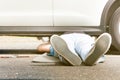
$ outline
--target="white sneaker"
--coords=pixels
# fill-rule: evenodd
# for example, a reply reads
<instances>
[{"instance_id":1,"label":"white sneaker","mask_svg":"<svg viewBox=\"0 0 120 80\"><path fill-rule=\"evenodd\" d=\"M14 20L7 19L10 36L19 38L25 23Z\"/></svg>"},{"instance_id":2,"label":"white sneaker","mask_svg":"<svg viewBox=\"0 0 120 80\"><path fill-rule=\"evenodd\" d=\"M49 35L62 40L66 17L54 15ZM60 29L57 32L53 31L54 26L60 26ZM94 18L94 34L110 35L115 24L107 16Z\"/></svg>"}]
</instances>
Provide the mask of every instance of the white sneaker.
<instances>
[{"instance_id":1,"label":"white sneaker","mask_svg":"<svg viewBox=\"0 0 120 80\"><path fill-rule=\"evenodd\" d=\"M65 41L60 37L56 35L53 35L50 39L51 44L55 51L69 62L70 64L75 66L76 65L80 65L82 61L81 60L79 56L71 52L68 47Z\"/></svg>"},{"instance_id":2,"label":"white sneaker","mask_svg":"<svg viewBox=\"0 0 120 80\"><path fill-rule=\"evenodd\" d=\"M111 45L112 40L111 35L107 33L104 33L100 35L97 39L94 45L94 49L93 47L92 49L89 53L85 61L85 64L90 65L94 65L100 57L106 53L109 49Z\"/></svg>"}]
</instances>

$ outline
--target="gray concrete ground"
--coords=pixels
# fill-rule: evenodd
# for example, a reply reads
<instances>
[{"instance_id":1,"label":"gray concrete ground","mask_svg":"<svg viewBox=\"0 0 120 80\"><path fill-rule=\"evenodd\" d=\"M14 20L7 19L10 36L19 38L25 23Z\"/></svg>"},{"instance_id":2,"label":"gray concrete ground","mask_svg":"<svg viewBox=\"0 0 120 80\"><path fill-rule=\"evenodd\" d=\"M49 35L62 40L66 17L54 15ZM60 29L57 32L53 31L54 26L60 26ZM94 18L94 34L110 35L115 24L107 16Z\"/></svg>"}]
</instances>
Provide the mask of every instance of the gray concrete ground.
<instances>
[{"instance_id":1,"label":"gray concrete ground","mask_svg":"<svg viewBox=\"0 0 120 80\"><path fill-rule=\"evenodd\" d=\"M118 55L106 55L106 59L105 63L101 63L97 65L93 66L86 66L83 64L82 64L79 66L68 66L64 64L60 63L35 63L31 62L34 57L35 56L23 58L0 58L0 78L1 80L6 79L21 79L28 80L32 79L37 80L120 80L120 56Z\"/></svg>"}]
</instances>

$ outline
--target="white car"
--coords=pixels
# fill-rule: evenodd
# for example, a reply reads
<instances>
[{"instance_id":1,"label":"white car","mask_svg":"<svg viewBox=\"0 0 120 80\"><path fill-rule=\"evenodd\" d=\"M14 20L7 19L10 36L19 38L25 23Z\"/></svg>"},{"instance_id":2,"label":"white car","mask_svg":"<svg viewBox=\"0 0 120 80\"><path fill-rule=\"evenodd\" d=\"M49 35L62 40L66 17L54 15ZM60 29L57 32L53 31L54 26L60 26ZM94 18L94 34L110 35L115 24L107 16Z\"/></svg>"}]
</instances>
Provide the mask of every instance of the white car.
<instances>
[{"instance_id":1,"label":"white car","mask_svg":"<svg viewBox=\"0 0 120 80\"><path fill-rule=\"evenodd\" d=\"M98 35L104 32L108 32L112 35L113 39L113 44L116 48L120 50L120 25L120 0L0 0L0 34L9 35L37 35L35 36L44 35L50 35L55 33L72 32L79 32L83 31L91 35Z\"/></svg>"}]
</instances>

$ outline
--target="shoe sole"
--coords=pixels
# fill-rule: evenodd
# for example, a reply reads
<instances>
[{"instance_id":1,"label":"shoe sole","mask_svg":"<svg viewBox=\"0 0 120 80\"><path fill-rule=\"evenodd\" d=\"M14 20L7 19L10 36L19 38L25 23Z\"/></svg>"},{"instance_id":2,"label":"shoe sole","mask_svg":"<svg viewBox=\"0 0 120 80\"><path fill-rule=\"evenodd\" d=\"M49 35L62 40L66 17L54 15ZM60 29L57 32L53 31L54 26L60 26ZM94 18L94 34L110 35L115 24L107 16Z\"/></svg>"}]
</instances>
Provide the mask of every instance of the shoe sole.
<instances>
[{"instance_id":1,"label":"shoe sole","mask_svg":"<svg viewBox=\"0 0 120 80\"><path fill-rule=\"evenodd\" d=\"M98 59L108 51L110 47L112 39L111 41L111 37L110 34L106 33L103 33L103 34L99 36L95 43L94 50L93 50L88 54L90 55L86 58L85 63L85 64L90 65L94 65Z\"/></svg>"},{"instance_id":2,"label":"shoe sole","mask_svg":"<svg viewBox=\"0 0 120 80\"><path fill-rule=\"evenodd\" d=\"M80 65L82 61L81 61L80 57L76 55L69 50L67 45L65 41L60 37L56 35L53 35L50 40L51 44L57 53L67 60L71 65L76 66Z\"/></svg>"}]
</instances>

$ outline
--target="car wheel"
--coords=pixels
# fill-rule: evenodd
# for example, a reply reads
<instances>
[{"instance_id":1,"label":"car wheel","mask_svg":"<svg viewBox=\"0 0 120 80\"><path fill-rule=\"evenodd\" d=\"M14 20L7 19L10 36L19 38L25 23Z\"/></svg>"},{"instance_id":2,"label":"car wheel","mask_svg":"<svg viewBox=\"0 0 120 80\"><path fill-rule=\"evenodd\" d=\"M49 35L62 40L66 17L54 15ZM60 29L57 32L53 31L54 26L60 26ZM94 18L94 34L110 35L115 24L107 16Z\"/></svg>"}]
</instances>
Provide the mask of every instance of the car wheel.
<instances>
[{"instance_id":1,"label":"car wheel","mask_svg":"<svg viewBox=\"0 0 120 80\"><path fill-rule=\"evenodd\" d=\"M109 33L111 34L112 38L112 43L114 47L116 47L120 52L120 6L114 13L112 17L111 18L109 28Z\"/></svg>"}]
</instances>

